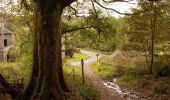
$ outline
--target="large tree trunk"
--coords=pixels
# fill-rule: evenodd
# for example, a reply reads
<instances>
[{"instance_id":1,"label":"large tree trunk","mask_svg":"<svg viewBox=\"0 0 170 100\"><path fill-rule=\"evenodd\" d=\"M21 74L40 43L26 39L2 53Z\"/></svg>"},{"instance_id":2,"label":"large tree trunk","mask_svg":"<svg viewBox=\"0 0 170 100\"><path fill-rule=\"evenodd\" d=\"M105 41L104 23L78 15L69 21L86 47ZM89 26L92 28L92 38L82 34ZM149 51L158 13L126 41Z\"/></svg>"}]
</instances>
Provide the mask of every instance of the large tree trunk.
<instances>
[{"instance_id":1,"label":"large tree trunk","mask_svg":"<svg viewBox=\"0 0 170 100\"><path fill-rule=\"evenodd\" d=\"M63 8L62 4L60 0L37 0L36 2L35 0L34 19L34 26L35 30L34 41L33 67L32 72L31 79L23 94L16 99L21 100L34 100L35 98L39 100L62 100L64 96L63 95L63 91L68 92L69 90L64 80L62 65L61 52L61 39L60 24L61 16Z\"/></svg>"},{"instance_id":2,"label":"large tree trunk","mask_svg":"<svg viewBox=\"0 0 170 100\"><path fill-rule=\"evenodd\" d=\"M36 2L36 6L38 7L40 16L39 17L40 21L39 23L40 27L38 29L39 36L40 38L38 40L39 48L38 53L39 51L39 65L43 70L41 73L42 80L41 85L41 89L40 94L38 98L40 100L50 100L48 99L57 100L62 100L62 94L59 80L57 72L58 72L58 70L61 66L61 40L60 25L61 11L62 13L61 6L61 2L56 0L56 1L51 2L50 0L49 1L45 0L47 1L42 1Z\"/></svg>"}]
</instances>

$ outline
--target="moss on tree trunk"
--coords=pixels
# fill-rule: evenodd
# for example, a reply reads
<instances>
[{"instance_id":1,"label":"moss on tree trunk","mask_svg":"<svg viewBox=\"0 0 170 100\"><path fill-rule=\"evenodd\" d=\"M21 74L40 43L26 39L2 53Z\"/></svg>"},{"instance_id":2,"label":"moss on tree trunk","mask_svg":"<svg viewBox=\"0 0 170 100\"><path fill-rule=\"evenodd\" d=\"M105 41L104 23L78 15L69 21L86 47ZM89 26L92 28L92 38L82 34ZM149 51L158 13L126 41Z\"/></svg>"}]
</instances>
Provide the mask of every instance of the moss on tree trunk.
<instances>
[{"instance_id":1,"label":"moss on tree trunk","mask_svg":"<svg viewBox=\"0 0 170 100\"><path fill-rule=\"evenodd\" d=\"M66 5L65 4L63 8L63 1L57 0L35 0L34 17L34 44L33 59L33 63L31 79L23 94L16 99L21 100L32 100L36 99L41 100L62 100L64 99L63 92L68 92L69 90L65 82L63 74L61 52L61 40L60 23L62 11L63 9Z\"/></svg>"}]
</instances>

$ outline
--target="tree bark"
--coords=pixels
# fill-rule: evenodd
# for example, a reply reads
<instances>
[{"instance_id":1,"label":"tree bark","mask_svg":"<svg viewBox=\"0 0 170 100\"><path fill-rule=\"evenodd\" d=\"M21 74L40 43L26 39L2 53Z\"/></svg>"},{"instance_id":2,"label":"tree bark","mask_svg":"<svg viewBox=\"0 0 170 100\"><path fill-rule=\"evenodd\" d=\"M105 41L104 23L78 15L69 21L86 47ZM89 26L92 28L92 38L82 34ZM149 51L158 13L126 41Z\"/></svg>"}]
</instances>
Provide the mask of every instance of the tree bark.
<instances>
[{"instance_id":1,"label":"tree bark","mask_svg":"<svg viewBox=\"0 0 170 100\"><path fill-rule=\"evenodd\" d=\"M38 84L38 79L40 75L40 70L38 62L39 62L38 55L38 21L39 23L38 18L39 16L37 12L37 8L38 7L34 6L34 22L33 20L34 24L34 37L33 52L33 65L32 69L31 78L28 84L23 93L24 94L19 95L19 97L15 98L19 100L19 99L22 100L31 100L31 98L32 98L36 88Z\"/></svg>"},{"instance_id":2,"label":"tree bark","mask_svg":"<svg viewBox=\"0 0 170 100\"><path fill-rule=\"evenodd\" d=\"M66 5L62 5L63 1L57 0L34 0L35 7L34 10L34 39L33 65L31 79L23 94L16 99L19 100L32 100L36 99L41 100L62 100L64 99L63 92L68 92L69 90L66 83L65 82L63 74L61 50L61 39L60 24L61 16L62 12ZM69 2L72 1L72 2L75 0L69 0Z\"/></svg>"},{"instance_id":3,"label":"tree bark","mask_svg":"<svg viewBox=\"0 0 170 100\"><path fill-rule=\"evenodd\" d=\"M42 1L38 1L36 4L39 10L38 10L40 15L39 17L40 21L39 24L40 26L38 32L40 33L39 36L40 37L38 40L39 50L39 58L40 62L39 63L43 71L41 74L41 76L43 76L41 85L41 89L40 94L38 98L40 100L50 100L48 99L57 100L61 100L63 99L59 80L57 72L58 72L58 70L61 66L61 38L60 27L61 9L61 2L58 0L52 2L47 0L43 2Z\"/></svg>"}]
</instances>

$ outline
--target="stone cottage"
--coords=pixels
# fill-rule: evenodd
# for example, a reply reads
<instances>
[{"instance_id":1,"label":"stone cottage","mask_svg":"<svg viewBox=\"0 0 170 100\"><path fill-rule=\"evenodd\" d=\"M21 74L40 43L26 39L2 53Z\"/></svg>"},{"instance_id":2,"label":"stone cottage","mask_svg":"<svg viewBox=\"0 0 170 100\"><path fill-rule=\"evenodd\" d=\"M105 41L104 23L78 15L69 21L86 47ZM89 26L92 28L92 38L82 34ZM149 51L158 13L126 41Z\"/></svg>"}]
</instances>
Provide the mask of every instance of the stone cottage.
<instances>
[{"instance_id":1,"label":"stone cottage","mask_svg":"<svg viewBox=\"0 0 170 100\"><path fill-rule=\"evenodd\" d=\"M13 32L9 30L4 27L4 24L2 19L0 19L0 61L7 61L7 56L8 52L12 45L13 39Z\"/></svg>"}]
</instances>

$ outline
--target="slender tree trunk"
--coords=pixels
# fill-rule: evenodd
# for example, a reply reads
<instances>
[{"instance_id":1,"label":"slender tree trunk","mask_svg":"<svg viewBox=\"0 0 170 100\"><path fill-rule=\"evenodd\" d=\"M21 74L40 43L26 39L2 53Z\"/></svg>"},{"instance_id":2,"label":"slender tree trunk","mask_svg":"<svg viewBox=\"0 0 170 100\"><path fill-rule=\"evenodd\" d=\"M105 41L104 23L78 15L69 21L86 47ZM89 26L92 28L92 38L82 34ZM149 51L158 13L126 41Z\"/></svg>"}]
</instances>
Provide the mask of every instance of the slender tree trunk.
<instances>
[{"instance_id":1,"label":"slender tree trunk","mask_svg":"<svg viewBox=\"0 0 170 100\"><path fill-rule=\"evenodd\" d=\"M149 61L147 52L149 52L149 41L147 37L146 43L146 47L145 54L146 62L148 67L148 71L150 67L150 62Z\"/></svg>"},{"instance_id":2,"label":"slender tree trunk","mask_svg":"<svg viewBox=\"0 0 170 100\"><path fill-rule=\"evenodd\" d=\"M149 70L149 63L147 55L147 51L145 51L145 57L146 63L148 67Z\"/></svg>"},{"instance_id":3,"label":"slender tree trunk","mask_svg":"<svg viewBox=\"0 0 170 100\"><path fill-rule=\"evenodd\" d=\"M153 33L152 33L151 46L151 60L149 72L152 73L152 68L153 70L152 66L153 68L154 55L154 40Z\"/></svg>"},{"instance_id":4,"label":"slender tree trunk","mask_svg":"<svg viewBox=\"0 0 170 100\"><path fill-rule=\"evenodd\" d=\"M156 5L152 4L153 8L153 13L154 11L153 18L152 16L150 17L151 23L151 61L150 68L149 72L152 73L153 66L154 58L154 44L155 36L156 22Z\"/></svg>"}]
</instances>

